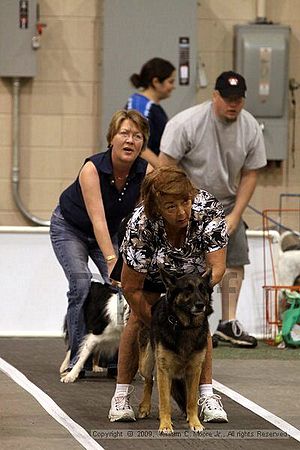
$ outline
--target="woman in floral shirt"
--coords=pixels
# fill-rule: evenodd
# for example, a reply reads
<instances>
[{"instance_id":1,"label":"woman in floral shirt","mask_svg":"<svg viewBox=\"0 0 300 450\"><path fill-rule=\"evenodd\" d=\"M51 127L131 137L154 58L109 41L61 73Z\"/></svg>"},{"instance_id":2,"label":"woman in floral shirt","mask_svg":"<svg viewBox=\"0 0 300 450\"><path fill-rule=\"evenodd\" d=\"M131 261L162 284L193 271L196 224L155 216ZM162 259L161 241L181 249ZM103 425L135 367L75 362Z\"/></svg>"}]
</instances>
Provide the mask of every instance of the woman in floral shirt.
<instances>
[{"instance_id":1,"label":"woman in floral shirt","mask_svg":"<svg viewBox=\"0 0 300 450\"><path fill-rule=\"evenodd\" d=\"M116 390L112 399L109 417L111 421L135 420L134 412L129 403L130 385L137 370L138 362L137 336L141 321L150 327L152 306L166 290L160 278L160 268L178 277L188 273L203 273L210 267L212 271L212 286L220 282L225 270L226 248L228 239L224 211L217 199L204 190L197 191L182 170L173 166L158 168L145 177L142 187L142 195L143 203L137 207L128 223L125 237L121 249L123 255L122 286L124 294L131 307L130 318L122 336L119 351L118 374ZM220 397L213 394L212 386L211 353L211 338L209 335L207 354L200 382L200 402L203 421L227 421L227 416L220 401Z\"/></svg>"}]
</instances>

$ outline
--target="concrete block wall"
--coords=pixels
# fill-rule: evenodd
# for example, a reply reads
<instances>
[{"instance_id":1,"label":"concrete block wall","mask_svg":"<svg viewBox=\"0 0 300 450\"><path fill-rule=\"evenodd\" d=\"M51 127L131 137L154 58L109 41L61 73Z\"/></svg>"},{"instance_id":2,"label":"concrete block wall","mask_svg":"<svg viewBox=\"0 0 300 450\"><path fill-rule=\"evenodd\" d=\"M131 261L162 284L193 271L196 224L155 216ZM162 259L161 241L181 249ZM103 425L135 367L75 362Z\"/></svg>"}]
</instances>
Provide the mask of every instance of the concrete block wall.
<instances>
[{"instance_id":1,"label":"concrete block wall","mask_svg":"<svg viewBox=\"0 0 300 450\"><path fill-rule=\"evenodd\" d=\"M99 109L98 104L100 50L100 33L101 1L93 0L40 0L41 21L47 24L41 38L41 47L38 54L38 73L36 79L21 82L20 109L20 188L22 201L31 213L48 221L61 191L73 180L86 156L97 151L97 144L99 133ZM0 207L0 225L27 225L26 221L16 207L12 198L10 181L12 160L11 118L12 106L12 89L10 79L0 81L0 150L1 154L0 181L1 198Z\"/></svg>"},{"instance_id":2,"label":"concrete block wall","mask_svg":"<svg viewBox=\"0 0 300 450\"><path fill-rule=\"evenodd\" d=\"M102 0L39 0L42 22L48 23L43 33L38 58L38 73L36 78L22 83L21 92L21 125L20 188L22 200L30 212L48 221L60 193L75 177L85 156L97 151L100 133L99 124L100 86L101 46ZM198 37L199 55L206 68L209 83L207 88L199 90L198 101L210 98L216 76L222 71L233 67L233 26L237 23L246 23L256 19L256 0L198 0ZM12 91L9 80L0 79L0 152L1 156L0 173L0 225L28 225L14 203L11 192L12 141L11 136ZM295 165L294 168L290 149L288 160L279 167L270 167L262 171L251 204L259 210L278 207L279 194L283 192L295 193L300 191L299 167L300 163L300 91L296 91L297 109ZM266 0L267 19L291 26L290 75L300 82L300 2L296 0ZM250 228L261 228L261 218L247 209L245 216ZM291 207L295 206L295 202L290 202Z\"/></svg>"}]
</instances>

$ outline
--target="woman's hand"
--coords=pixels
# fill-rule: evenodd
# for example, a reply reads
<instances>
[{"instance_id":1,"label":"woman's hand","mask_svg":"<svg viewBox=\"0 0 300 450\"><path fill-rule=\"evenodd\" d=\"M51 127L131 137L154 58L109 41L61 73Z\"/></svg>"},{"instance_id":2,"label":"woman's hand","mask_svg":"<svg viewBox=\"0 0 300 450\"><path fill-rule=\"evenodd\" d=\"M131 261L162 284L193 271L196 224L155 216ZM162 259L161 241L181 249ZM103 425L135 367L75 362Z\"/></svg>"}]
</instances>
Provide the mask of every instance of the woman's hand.
<instances>
[{"instance_id":1,"label":"woman's hand","mask_svg":"<svg viewBox=\"0 0 300 450\"><path fill-rule=\"evenodd\" d=\"M148 327L150 327L151 321L151 306L159 299L160 295L159 293L149 292L143 290L144 281L146 274L137 272L131 268L124 262L123 265L121 280L122 285L123 293L128 303L139 319Z\"/></svg>"},{"instance_id":2,"label":"woman's hand","mask_svg":"<svg viewBox=\"0 0 300 450\"><path fill-rule=\"evenodd\" d=\"M117 260L116 256L115 258L108 261L106 261L107 265L108 273L109 278L111 274L117 261Z\"/></svg>"}]
</instances>

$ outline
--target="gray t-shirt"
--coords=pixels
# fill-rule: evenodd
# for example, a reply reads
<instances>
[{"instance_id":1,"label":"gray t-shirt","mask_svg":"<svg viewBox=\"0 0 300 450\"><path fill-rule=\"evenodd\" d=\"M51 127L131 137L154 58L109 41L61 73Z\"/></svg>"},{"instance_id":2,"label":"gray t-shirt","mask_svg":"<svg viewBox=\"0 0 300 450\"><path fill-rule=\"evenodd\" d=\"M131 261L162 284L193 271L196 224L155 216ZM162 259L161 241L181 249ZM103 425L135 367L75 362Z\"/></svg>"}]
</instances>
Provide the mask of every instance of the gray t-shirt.
<instances>
[{"instance_id":1,"label":"gray t-shirt","mask_svg":"<svg viewBox=\"0 0 300 450\"><path fill-rule=\"evenodd\" d=\"M217 118L213 110L212 102L209 101L183 111L172 118L167 124L161 140L161 152L166 154L178 161L180 166L184 169L197 188L206 190L215 196L223 204L226 209L231 209L234 204L241 171L258 169L266 165L266 155L264 142L261 130L257 121L250 113L243 109L235 122L226 123Z\"/></svg>"}]
</instances>

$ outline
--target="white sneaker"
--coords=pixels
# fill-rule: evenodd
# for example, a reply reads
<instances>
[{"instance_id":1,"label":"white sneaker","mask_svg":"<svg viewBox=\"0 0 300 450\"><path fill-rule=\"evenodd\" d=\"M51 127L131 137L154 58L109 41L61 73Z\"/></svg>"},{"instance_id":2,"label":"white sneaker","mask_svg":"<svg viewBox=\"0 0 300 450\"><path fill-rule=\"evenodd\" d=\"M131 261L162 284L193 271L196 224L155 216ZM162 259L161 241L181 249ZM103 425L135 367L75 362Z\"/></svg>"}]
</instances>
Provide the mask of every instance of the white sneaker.
<instances>
[{"instance_id":1,"label":"white sneaker","mask_svg":"<svg viewBox=\"0 0 300 450\"><path fill-rule=\"evenodd\" d=\"M111 422L120 421L135 421L135 414L132 408L129 403L130 393L128 395L118 396L114 396L111 401L111 407L108 414L108 417Z\"/></svg>"},{"instance_id":2,"label":"white sneaker","mask_svg":"<svg viewBox=\"0 0 300 450\"><path fill-rule=\"evenodd\" d=\"M226 413L221 402L221 398L218 394L214 394L209 396L200 396L197 404L201 407L200 418L204 422L228 422L227 414Z\"/></svg>"}]
</instances>

